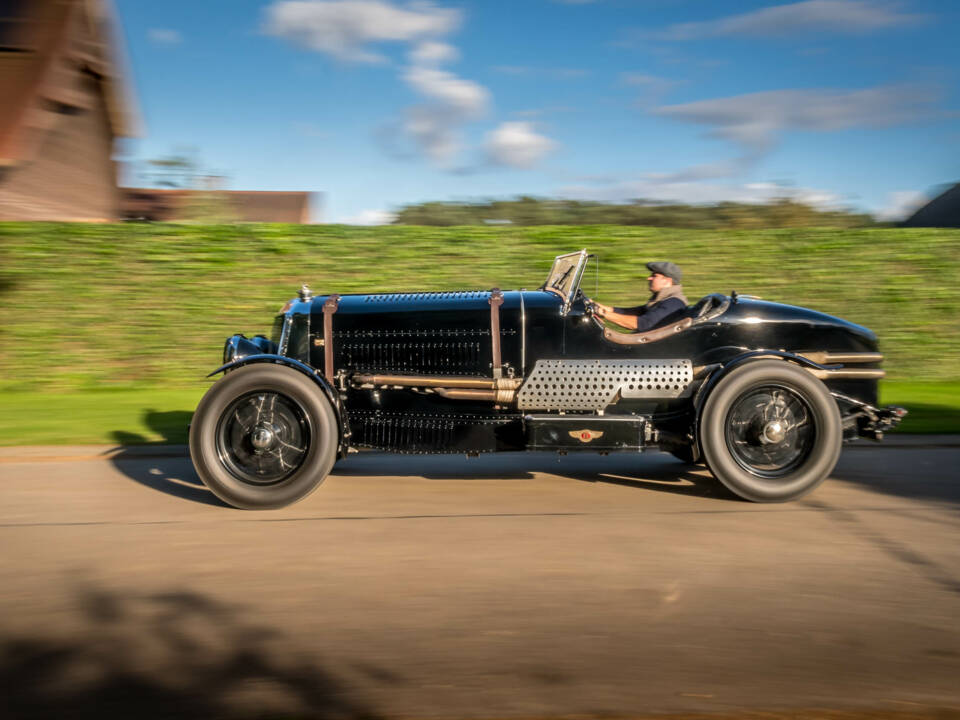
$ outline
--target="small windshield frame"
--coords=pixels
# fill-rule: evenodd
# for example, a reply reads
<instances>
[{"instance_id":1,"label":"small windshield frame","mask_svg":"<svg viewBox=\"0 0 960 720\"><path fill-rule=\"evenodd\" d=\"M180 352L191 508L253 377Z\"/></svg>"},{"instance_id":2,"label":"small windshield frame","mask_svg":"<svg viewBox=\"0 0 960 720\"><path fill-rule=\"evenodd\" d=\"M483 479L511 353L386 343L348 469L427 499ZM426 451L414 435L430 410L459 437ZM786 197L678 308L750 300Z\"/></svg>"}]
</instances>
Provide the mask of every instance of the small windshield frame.
<instances>
[{"instance_id":1,"label":"small windshield frame","mask_svg":"<svg viewBox=\"0 0 960 720\"><path fill-rule=\"evenodd\" d=\"M584 249L580 251L556 256L547 279L541 289L558 295L563 301L562 313L567 314L579 288L583 273L587 264L589 253Z\"/></svg>"}]
</instances>

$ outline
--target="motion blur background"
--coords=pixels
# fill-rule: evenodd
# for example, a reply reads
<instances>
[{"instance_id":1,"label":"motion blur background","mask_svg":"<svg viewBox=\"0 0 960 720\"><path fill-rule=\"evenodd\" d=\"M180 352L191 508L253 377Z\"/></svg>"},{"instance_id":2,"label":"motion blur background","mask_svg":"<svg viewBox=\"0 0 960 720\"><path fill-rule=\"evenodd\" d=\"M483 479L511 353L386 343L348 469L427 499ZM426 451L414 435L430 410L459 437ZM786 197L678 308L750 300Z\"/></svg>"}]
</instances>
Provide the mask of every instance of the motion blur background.
<instances>
[{"instance_id":1,"label":"motion blur background","mask_svg":"<svg viewBox=\"0 0 960 720\"><path fill-rule=\"evenodd\" d=\"M907 431L960 431L960 61L955 35L960 7L931 0L808 0L796 3L621 0L548 0L520 2L395 3L378 0L189 2L142 3L135 0L3 0L0 4L0 342L1 442L178 442L227 334L266 332L273 314L303 281L319 292L537 286L557 253L585 247L600 255L599 282L587 289L609 303L642 301L646 259L670 259L684 266L688 297L732 289L823 310L871 327L879 334L889 373L883 398L912 408Z\"/></svg>"},{"instance_id":2,"label":"motion blur background","mask_svg":"<svg viewBox=\"0 0 960 720\"><path fill-rule=\"evenodd\" d=\"M0 595L0 716L15 718L649 718L733 720L941 720L960 717L960 489L960 15L954 0L0 0L0 446ZM538 287L557 254L582 248L600 256L582 286L603 302L630 306L646 300L645 261L670 259L683 267L686 296L735 290L838 315L876 330L885 359L880 401L908 407L903 436L847 448L831 478L812 495L787 506L739 503L700 469L665 454L503 454L475 458L359 453L339 462L319 492L292 508L253 513L222 506L200 481L185 450L186 429L228 335L269 333L274 315L305 281L316 293Z\"/></svg>"}]
</instances>

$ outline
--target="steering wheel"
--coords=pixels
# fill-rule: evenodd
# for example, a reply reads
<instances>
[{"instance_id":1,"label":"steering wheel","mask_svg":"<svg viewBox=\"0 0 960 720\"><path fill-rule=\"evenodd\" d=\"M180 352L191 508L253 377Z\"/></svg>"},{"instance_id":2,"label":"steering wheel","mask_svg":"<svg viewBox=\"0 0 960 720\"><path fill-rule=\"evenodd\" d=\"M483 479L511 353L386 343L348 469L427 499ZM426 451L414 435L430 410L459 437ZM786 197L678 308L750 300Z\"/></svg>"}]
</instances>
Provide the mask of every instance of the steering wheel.
<instances>
[{"instance_id":1,"label":"steering wheel","mask_svg":"<svg viewBox=\"0 0 960 720\"><path fill-rule=\"evenodd\" d=\"M603 321L596 312L596 303L590 298L584 295L583 299L585 311L585 316L590 318L596 325L601 330L605 328L605 325Z\"/></svg>"}]
</instances>

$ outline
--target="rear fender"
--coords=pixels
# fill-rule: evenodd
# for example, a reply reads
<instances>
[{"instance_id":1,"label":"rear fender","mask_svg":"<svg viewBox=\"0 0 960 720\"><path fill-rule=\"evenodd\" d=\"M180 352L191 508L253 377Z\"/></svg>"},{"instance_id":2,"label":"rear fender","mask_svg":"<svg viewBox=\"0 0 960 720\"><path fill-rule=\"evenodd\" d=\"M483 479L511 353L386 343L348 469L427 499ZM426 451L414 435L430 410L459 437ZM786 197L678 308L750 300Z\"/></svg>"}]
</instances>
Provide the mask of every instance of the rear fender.
<instances>
[{"instance_id":1,"label":"rear fender","mask_svg":"<svg viewBox=\"0 0 960 720\"><path fill-rule=\"evenodd\" d=\"M270 363L284 365L304 374L312 380L325 394L334 410L339 428L339 456L343 456L347 450L350 435L349 428L345 420L345 414L338 394L333 387L318 371L306 364L295 359L279 355L262 353L243 357L226 363L207 375L208 378L221 373L225 373L241 367L257 363Z\"/></svg>"},{"instance_id":2,"label":"rear fender","mask_svg":"<svg viewBox=\"0 0 960 720\"><path fill-rule=\"evenodd\" d=\"M736 356L721 366L713 370L696 391L694 398L694 420L692 429L693 441L692 445L694 458L698 460L701 456L699 433L700 421L703 409L710 394L719 382L732 371L748 362L759 359L772 358L781 359L814 369L827 370L827 366L821 365L806 358L789 352L776 350L758 350L744 353Z\"/></svg>"}]
</instances>

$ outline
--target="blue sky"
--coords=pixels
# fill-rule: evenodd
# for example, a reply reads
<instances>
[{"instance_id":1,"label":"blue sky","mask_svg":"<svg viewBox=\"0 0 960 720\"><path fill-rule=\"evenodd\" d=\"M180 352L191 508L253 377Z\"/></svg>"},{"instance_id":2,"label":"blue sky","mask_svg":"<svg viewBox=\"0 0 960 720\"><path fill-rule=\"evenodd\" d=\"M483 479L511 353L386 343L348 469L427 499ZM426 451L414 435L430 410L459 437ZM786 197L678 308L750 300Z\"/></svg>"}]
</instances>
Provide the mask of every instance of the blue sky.
<instances>
[{"instance_id":1,"label":"blue sky","mask_svg":"<svg viewBox=\"0 0 960 720\"><path fill-rule=\"evenodd\" d=\"M534 195L618 201L641 198L690 202L761 201L788 194L815 204L851 206L895 218L939 183L960 182L960 4L952 0L806 0L794 3L708 0L472 0L404 3L385 0L164 0L115 0L143 125L143 135L129 143L129 157L144 160L194 148L202 168L226 176L229 189L314 191L324 194L315 218L327 222L376 222L406 203Z\"/></svg>"}]
</instances>

